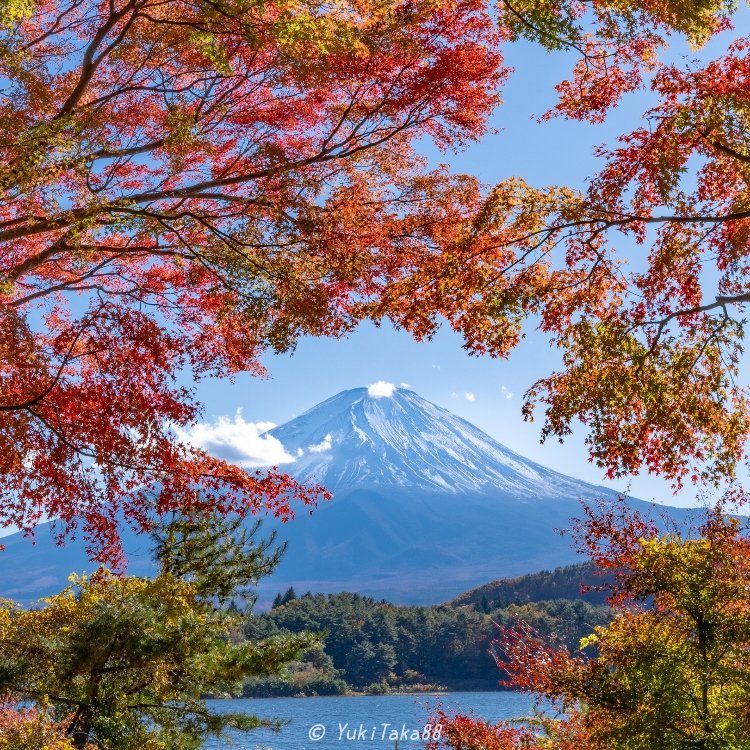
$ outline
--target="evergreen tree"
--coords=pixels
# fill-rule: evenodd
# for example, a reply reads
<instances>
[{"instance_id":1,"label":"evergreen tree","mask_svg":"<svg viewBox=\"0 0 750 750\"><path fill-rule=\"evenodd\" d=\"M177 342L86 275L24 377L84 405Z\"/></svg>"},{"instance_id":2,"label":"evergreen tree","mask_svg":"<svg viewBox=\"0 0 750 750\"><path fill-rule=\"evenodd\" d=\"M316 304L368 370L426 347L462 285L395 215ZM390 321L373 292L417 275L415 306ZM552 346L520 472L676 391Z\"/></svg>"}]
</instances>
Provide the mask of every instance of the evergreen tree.
<instances>
[{"instance_id":1,"label":"evergreen tree","mask_svg":"<svg viewBox=\"0 0 750 750\"><path fill-rule=\"evenodd\" d=\"M272 531L266 539L259 539L260 519L247 528L240 516L225 517L217 511L192 517L184 514L174 513L157 522L151 532L154 543L154 555L162 572L190 581L200 596L213 599L223 606L233 600L239 600L250 606L256 601L251 589L259 580L273 572L285 550L286 544L276 544L276 532Z\"/></svg>"},{"instance_id":2,"label":"evergreen tree","mask_svg":"<svg viewBox=\"0 0 750 750\"><path fill-rule=\"evenodd\" d=\"M281 605L286 604L298 598L293 587L290 586L284 594L280 601Z\"/></svg>"},{"instance_id":3,"label":"evergreen tree","mask_svg":"<svg viewBox=\"0 0 750 750\"><path fill-rule=\"evenodd\" d=\"M247 730L269 722L241 713L214 713L202 697L213 693L238 694L247 678L278 674L286 664L318 644L318 639L308 634L279 634L258 640L244 640L237 637L244 616L233 602L252 602L251 585L271 570L281 554L272 537L258 541L258 523L247 529L218 515L196 520L175 516L154 531L160 571L155 579L115 576L102 569L90 578L73 579L72 585L37 609L24 610L7 601L0 603L0 693L14 701L52 707L53 717L63 723L74 747L81 750L90 744L103 750L138 750L162 748L194 750L203 746L207 735L221 736L227 728Z\"/></svg>"}]
</instances>

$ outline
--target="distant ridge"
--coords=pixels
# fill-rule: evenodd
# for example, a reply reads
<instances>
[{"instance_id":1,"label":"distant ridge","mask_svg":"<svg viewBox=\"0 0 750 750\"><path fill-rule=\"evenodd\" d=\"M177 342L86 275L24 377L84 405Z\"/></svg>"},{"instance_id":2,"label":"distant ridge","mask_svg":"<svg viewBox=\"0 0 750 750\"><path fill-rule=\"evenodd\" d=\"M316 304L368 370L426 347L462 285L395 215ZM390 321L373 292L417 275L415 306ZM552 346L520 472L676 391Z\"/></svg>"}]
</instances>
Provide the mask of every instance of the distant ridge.
<instances>
[{"instance_id":1,"label":"distant ridge","mask_svg":"<svg viewBox=\"0 0 750 750\"><path fill-rule=\"evenodd\" d=\"M608 595L605 591L589 591L584 594L581 590L582 586L599 587L611 579L606 576L600 575L592 562L586 562L528 574L512 578L507 578L489 582L465 592L454 599L450 604L455 607L476 606L486 601L490 607L494 607L562 599L571 600L582 599L592 604L603 604Z\"/></svg>"}]
</instances>

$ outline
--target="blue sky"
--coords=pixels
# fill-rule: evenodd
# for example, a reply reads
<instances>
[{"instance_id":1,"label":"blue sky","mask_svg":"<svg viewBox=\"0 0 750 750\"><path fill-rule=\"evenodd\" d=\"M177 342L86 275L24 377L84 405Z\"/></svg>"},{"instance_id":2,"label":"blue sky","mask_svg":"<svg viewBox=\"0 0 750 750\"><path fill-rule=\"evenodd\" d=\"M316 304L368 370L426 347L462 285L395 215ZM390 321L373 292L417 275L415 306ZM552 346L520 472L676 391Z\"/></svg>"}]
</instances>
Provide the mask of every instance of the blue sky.
<instances>
[{"instance_id":1,"label":"blue sky","mask_svg":"<svg viewBox=\"0 0 750 750\"><path fill-rule=\"evenodd\" d=\"M292 356L268 356L265 361L271 377L266 380L241 375L234 383L209 381L198 384L198 395L206 406L206 423L225 417L217 432L232 433L228 440L250 439L270 423L283 423L337 392L383 380L396 384L405 383L424 397L474 423L508 447L551 468L596 483L604 483L603 472L588 461L581 427L563 445L553 442L539 445L540 420L533 424L523 422L520 411L524 391L538 378L553 371L560 355L550 349L545 338L533 331L507 361L470 357L463 351L461 338L445 328L430 342L418 343L405 334L386 326L379 328L367 324L345 340L303 339ZM454 171L473 173L489 184L513 175L521 175L534 185L565 184L582 187L598 166L592 150L600 143L613 144L617 135L636 128L651 99L648 93L630 97L600 126L556 120L540 124L534 119L554 103L554 85L574 62L571 56L559 53L550 55L530 45L520 44L511 49L507 61L516 69L504 92L504 103L490 123L497 130L459 154L440 154L424 143L424 152L433 163L447 162ZM668 483L656 477L643 476L608 484L644 499L679 504L694 504L697 489L689 487L675 497ZM701 55L706 58L725 48L726 34ZM695 56L688 49L673 51L674 58ZM738 18L738 26L747 21L750 15L744 10ZM242 421L235 421L236 410L242 409Z\"/></svg>"}]
</instances>

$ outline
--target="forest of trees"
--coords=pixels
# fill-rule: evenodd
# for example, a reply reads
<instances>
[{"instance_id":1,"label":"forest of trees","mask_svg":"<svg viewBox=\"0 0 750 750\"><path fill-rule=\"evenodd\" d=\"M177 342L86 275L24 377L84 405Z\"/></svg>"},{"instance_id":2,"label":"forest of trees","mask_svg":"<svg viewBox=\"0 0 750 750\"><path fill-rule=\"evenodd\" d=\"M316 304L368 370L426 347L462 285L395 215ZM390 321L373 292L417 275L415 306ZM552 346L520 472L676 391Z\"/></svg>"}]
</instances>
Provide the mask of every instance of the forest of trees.
<instances>
[{"instance_id":1,"label":"forest of trees","mask_svg":"<svg viewBox=\"0 0 750 750\"><path fill-rule=\"evenodd\" d=\"M565 566L511 578L504 578L481 585L458 596L453 602L454 606L477 605L486 611L486 607L498 608L511 604L519 604L558 599L580 599L582 585L592 589L586 592L586 601L591 604L604 604L607 593L598 589L609 579L590 562L584 562L578 564Z\"/></svg>"},{"instance_id":2,"label":"forest of trees","mask_svg":"<svg viewBox=\"0 0 750 750\"><path fill-rule=\"evenodd\" d=\"M579 565L493 584L498 587L511 584L525 593L525 601L487 600L465 603L462 596L455 603L429 607L395 605L353 593L296 595L292 589L277 597L271 612L249 616L245 624L245 635L252 640L287 634L323 633L323 648L310 651L289 669L285 677L257 678L246 684L245 695L332 694L351 690L372 692L434 688L499 690L503 675L496 665L492 644L500 632L498 627L521 622L531 626L549 643L577 647L579 640L593 632L594 626L607 624L612 617L609 607L580 599L579 591L582 571ZM568 598L539 599L547 590L544 583L551 576L579 583L564 590Z\"/></svg>"}]
</instances>

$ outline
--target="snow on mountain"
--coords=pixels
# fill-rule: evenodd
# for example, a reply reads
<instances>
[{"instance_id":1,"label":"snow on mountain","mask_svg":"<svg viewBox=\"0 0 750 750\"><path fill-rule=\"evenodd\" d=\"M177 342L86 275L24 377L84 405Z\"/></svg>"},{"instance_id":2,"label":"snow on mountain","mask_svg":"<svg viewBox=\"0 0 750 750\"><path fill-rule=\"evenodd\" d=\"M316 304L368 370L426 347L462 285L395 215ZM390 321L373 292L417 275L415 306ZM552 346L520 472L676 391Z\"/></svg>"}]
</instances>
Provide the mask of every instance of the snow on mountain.
<instances>
[{"instance_id":1,"label":"snow on mountain","mask_svg":"<svg viewBox=\"0 0 750 750\"><path fill-rule=\"evenodd\" d=\"M395 487L454 494L482 492L498 492L523 499L560 496L571 497L601 493L600 489L557 473L520 456L468 422L406 389L392 389L389 397L376 388L354 388L340 393L312 408L299 417L266 433L279 440L289 454L298 456L295 462L284 467L300 480L319 482L333 491L356 488Z\"/></svg>"}]
</instances>

